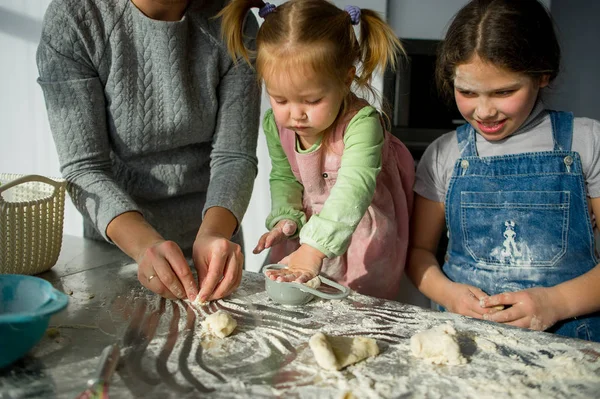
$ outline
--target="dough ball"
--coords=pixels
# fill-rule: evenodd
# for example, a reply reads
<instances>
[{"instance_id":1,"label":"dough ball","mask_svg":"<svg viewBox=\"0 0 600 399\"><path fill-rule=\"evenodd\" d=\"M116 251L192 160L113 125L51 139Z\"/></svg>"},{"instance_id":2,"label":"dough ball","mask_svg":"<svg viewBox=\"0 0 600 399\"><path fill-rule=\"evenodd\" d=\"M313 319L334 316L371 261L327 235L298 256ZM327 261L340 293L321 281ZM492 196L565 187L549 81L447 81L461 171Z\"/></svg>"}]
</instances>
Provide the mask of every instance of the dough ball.
<instances>
[{"instance_id":1,"label":"dough ball","mask_svg":"<svg viewBox=\"0 0 600 399\"><path fill-rule=\"evenodd\" d=\"M220 310L208 316L202 323L202 325L205 331L210 334L218 337L223 338L230 335L236 327L237 323L235 319L227 312Z\"/></svg>"},{"instance_id":2,"label":"dough ball","mask_svg":"<svg viewBox=\"0 0 600 399\"><path fill-rule=\"evenodd\" d=\"M454 365L466 363L466 359L462 355L456 339L456 332L451 324L447 323L416 334L412 336L410 344L413 355L417 357L422 358L429 363Z\"/></svg>"},{"instance_id":3,"label":"dough ball","mask_svg":"<svg viewBox=\"0 0 600 399\"><path fill-rule=\"evenodd\" d=\"M497 305L490 308L498 311L500 311L505 309L505 305ZM487 307L484 304L484 298L481 298L479 302L481 307L483 308Z\"/></svg>"},{"instance_id":4,"label":"dough ball","mask_svg":"<svg viewBox=\"0 0 600 399\"><path fill-rule=\"evenodd\" d=\"M312 279L304 283L304 285L314 289L318 289L320 287L321 283L319 276L317 276Z\"/></svg>"},{"instance_id":5,"label":"dough ball","mask_svg":"<svg viewBox=\"0 0 600 399\"><path fill-rule=\"evenodd\" d=\"M313 335L309 341L309 345L319 366L328 370L339 370L350 365L379 354L379 349L375 340L370 338L362 337L346 337L328 336L320 332Z\"/></svg>"}]
</instances>

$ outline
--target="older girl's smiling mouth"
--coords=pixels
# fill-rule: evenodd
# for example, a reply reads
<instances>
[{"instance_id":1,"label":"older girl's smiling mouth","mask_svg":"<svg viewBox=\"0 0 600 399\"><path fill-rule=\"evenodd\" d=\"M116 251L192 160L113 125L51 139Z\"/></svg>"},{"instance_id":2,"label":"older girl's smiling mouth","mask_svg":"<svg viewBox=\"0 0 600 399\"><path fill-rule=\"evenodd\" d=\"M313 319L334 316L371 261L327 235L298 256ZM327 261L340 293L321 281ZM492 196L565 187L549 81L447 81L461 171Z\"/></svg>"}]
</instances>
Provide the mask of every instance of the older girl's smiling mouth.
<instances>
[{"instance_id":1,"label":"older girl's smiling mouth","mask_svg":"<svg viewBox=\"0 0 600 399\"><path fill-rule=\"evenodd\" d=\"M482 133L489 134L493 134L498 132L503 128L506 123L507 119L504 119L500 121L488 122L484 122L477 120L477 124L479 129Z\"/></svg>"}]
</instances>

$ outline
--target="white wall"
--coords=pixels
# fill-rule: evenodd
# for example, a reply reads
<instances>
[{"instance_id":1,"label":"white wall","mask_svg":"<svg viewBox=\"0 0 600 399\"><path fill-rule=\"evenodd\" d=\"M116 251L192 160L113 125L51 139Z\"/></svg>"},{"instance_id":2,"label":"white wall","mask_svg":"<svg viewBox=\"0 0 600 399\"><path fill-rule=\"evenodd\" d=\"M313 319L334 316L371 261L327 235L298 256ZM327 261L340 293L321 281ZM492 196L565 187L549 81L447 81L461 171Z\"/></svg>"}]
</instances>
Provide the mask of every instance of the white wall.
<instances>
[{"instance_id":1,"label":"white wall","mask_svg":"<svg viewBox=\"0 0 600 399\"><path fill-rule=\"evenodd\" d=\"M389 0L388 7L389 22L399 38L426 39L438 40L442 38L446 29L448 23L452 17L469 0Z\"/></svg>"},{"instance_id":2,"label":"white wall","mask_svg":"<svg viewBox=\"0 0 600 399\"><path fill-rule=\"evenodd\" d=\"M389 23L394 29L399 38L424 39L437 40L442 39L451 19L458 10L468 2L468 0L388 0L388 9ZM540 0L549 8L552 0Z\"/></svg>"},{"instance_id":3,"label":"white wall","mask_svg":"<svg viewBox=\"0 0 600 399\"><path fill-rule=\"evenodd\" d=\"M41 33L42 18L50 0L0 0L0 127L0 172L27 174L39 174L60 177L58 160L50 131L42 92L36 81L38 74L35 58L35 54ZM82 235L82 224L81 217L68 198L65 213L65 234Z\"/></svg>"}]
</instances>

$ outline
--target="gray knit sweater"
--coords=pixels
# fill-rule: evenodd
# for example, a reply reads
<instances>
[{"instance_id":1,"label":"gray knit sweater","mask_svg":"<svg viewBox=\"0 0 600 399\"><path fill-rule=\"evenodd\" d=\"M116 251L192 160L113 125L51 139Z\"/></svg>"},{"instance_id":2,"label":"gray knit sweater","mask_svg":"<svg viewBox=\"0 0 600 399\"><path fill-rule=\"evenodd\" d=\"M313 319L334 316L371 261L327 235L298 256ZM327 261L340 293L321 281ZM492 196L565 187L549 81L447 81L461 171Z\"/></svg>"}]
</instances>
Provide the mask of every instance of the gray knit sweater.
<instances>
[{"instance_id":1,"label":"gray knit sweater","mask_svg":"<svg viewBox=\"0 0 600 399\"><path fill-rule=\"evenodd\" d=\"M219 19L212 18L223 6L224 0L208 1L192 0L182 21L170 22L149 19L128 0L53 0L45 14L42 37L37 54L39 81L44 93L49 119L63 175L69 182L69 194L84 217L86 237L107 239L106 228L111 220L124 212L138 210L165 238L174 240L187 249L193 242L205 210L214 205L227 208L241 221L248 204L257 170L256 147L259 120L260 88L252 71L245 63L232 64L220 36ZM257 29L256 20L250 15L246 24L246 34L253 39Z\"/></svg>"}]
</instances>

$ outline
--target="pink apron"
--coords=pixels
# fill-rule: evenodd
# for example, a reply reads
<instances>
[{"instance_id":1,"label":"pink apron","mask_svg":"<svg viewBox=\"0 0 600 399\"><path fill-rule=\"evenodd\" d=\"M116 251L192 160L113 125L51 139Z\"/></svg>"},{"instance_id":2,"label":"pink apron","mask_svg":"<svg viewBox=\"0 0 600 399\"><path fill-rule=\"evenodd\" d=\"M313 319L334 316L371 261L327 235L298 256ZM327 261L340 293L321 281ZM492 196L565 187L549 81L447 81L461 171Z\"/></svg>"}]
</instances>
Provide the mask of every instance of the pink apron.
<instances>
[{"instance_id":1,"label":"pink apron","mask_svg":"<svg viewBox=\"0 0 600 399\"><path fill-rule=\"evenodd\" d=\"M389 299L396 299L405 264L409 237L409 221L413 203L414 161L404 144L386 131L382 157L382 170L378 176L374 198L353 234L347 252L340 256L324 260L321 274L362 294ZM281 143L296 178L304 187L303 204L307 219L320 212L336 181L344 146L343 137L348 124L358 111L369 104L353 95L348 110L328 139L327 148L323 145L311 153L301 154L296 151L296 137L294 131L278 126ZM276 263L299 247L299 240L287 240L270 250L269 263Z\"/></svg>"}]
</instances>

